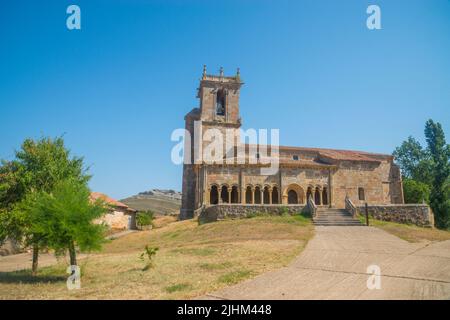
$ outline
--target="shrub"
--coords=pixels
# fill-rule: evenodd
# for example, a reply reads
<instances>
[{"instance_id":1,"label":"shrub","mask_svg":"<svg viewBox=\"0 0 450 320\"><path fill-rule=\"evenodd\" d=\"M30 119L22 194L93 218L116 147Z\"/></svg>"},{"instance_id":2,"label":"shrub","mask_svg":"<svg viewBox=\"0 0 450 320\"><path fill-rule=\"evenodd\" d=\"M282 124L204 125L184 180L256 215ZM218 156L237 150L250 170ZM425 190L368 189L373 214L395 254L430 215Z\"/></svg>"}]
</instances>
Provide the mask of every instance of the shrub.
<instances>
[{"instance_id":1,"label":"shrub","mask_svg":"<svg viewBox=\"0 0 450 320\"><path fill-rule=\"evenodd\" d=\"M252 218L256 217L260 215L258 212L249 212L246 216L246 218Z\"/></svg>"},{"instance_id":2,"label":"shrub","mask_svg":"<svg viewBox=\"0 0 450 320\"><path fill-rule=\"evenodd\" d=\"M152 211L148 210L149 211L142 211L137 213L136 218L136 223L139 228L141 228L147 226L153 226L154 213Z\"/></svg>"},{"instance_id":3,"label":"shrub","mask_svg":"<svg viewBox=\"0 0 450 320\"><path fill-rule=\"evenodd\" d=\"M430 188L427 184L413 180L414 179L405 178L403 181L403 185L404 197L405 203L421 203L425 202L429 203L430 192Z\"/></svg>"},{"instance_id":4,"label":"shrub","mask_svg":"<svg viewBox=\"0 0 450 320\"><path fill-rule=\"evenodd\" d=\"M153 258L156 254L159 249L158 247L149 247L147 244L143 253L141 253L140 258L142 261L146 263L143 269L144 272L153 266Z\"/></svg>"},{"instance_id":5,"label":"shrub","mask_svg":"<svg viewBox=\"0 0 450 320\"><path fill-rule=\"evenodd\" d=\"M192 288L191 284L187 283L179 283L181 284L177 284L166 287L165 290L166 292L171 293L179 291L190 290L188 289Z\"/></svg>"}]
</instances>

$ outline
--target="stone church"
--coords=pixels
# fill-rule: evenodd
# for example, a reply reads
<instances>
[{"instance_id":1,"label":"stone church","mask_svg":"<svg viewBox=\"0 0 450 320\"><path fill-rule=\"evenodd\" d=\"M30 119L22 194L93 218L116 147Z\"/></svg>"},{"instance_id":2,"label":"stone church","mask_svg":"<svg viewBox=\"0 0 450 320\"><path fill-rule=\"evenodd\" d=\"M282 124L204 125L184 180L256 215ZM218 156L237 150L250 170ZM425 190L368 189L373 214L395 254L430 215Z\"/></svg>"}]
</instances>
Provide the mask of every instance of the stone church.
<instances>
[{"instance_id":1,"label":"stone church","mask_svg":"<svg viewBox=\"0 0 450 320\"><path fill-rule=\"evenodd\" d=\"M402 182L399 168L395 163L392 155L356 151L315 148L279 146L276 156L280 158L277 172L270 175L261 175L260 155L256 152L256 161L248 161L253 155L246 155L246 161L229 161L218 163L194 160L194 144L206 147L202 133L209 129L216 129L224 134L231 130L235 132L232 142L248 151L251 145L241 142L239 134L241 125L239 97L242 84L239 68L235 76L224 76L222 67L218 76L207 74L205 66L198 90L199 107L192 110L185 116L185 128L191 136L191 141L186 140L185 148L191 148L190 163L184 163L183 171L181 219L192 218L198 209L219 204L262 205L275 205L284 206L305 204L310 197L318 207L344 208L346 196L358 207L365 203L381 205L403 204ZM223 154L227 157L237 160L236 147L228 148L224 146ZM194 130L197 125L201 130Z\"/></svg>"}]
</instances>

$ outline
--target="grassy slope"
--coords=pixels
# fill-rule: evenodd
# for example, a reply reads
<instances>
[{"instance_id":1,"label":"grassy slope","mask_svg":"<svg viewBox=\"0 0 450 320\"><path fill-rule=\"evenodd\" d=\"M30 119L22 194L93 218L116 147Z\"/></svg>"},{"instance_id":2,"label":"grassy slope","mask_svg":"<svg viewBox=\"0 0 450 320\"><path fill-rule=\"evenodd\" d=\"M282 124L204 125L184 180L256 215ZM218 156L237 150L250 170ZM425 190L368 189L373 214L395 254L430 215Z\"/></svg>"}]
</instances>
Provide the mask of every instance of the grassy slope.
<instances>
[{"instance_id":1,"label":"grassy slope","mask_svg":"<svg viewBox=\"0 0 450 320\"><path fill-rule=\"evenodd\" d=\"M93 298L128 299L173 299L194 297L243 280L261 273L279 268L288 264L304 247L313 234L313 228L309 220L300 216L284 216L282 217L261 217L239 220L228 220L199 226L196 221L191 220L166 224L168 220L163 221L160 228L131 234L108 243L100 254L92 255L80 262L82 269L82 288L78 290L68 291L66 287L65 264L42 269L39 277L31 282L28 271L0 274L0 298L27 299L89 299ZM159 247L153 268L142 272L143 264L138 257L146 244Z\"/></svg>"},{"instance_id":2,"label":"grassy slope","mask_svg":"<svg viewBox=\"0 0 450 320\"><path fill-rule=\"evenodd\" d=\"M180 200L162 197L151 197L149 196L145 197L131 197L120 201L137 210L151 210L157 214L163 215L167 214L178 213L180 209L181 204Z\"/></svg>"},{"instance_id":3,"label":"grassy slope","mask_svg":"<svg viewBox=\"0 0 450 320\"><path fill-rule=\"evenodd\" d=\"M450 232L433 228L426 228L420 227L413 225L403 224L385 221L382 221L371 218L369 221L369 225L379 228L400 238L410 242L431 241L439 241L450 240ZM360 216L360 221L365 224L365 218L362 216Z\"/></svg>"}]
</instances>

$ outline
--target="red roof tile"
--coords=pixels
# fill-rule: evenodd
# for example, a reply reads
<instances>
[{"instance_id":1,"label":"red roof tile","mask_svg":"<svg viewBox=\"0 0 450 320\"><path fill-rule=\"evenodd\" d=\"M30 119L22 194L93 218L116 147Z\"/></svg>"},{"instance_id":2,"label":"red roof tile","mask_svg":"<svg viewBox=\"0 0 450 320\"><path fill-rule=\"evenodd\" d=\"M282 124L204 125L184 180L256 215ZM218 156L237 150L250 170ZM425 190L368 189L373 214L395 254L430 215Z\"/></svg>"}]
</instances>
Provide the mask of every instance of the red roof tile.
<instances>
[{"instance_id":1,"label":"red roof tile","mask_svg":"<svg viewBox=\"0 0 450 320\"><path fill-rule=\"evenodd\" d=\"M125 209L131 211L136 211L136 210L131 208L125 204L116 200L111 198L104 194L99 192L91 192L90 197L92 201L97 201L95 200L100 199L109 204L116 207Z\"/></svg>"},{"instance_id":2,"label":"red roof tile","mask_svg":"<svg viewBox=\"0 0 450 320\"><path fill-rule=\"evenodd\" d=\"M320 148L298 147L284 146L280 146L279 149L281 151L287 151L310 152L316 153L320 156L336 160L364 161L374 162L378 162L381 160L386 160L393 159L392 155L385 154L373 153L361 151L345 150L331 149Z\"/></svg>"}]
</instances>

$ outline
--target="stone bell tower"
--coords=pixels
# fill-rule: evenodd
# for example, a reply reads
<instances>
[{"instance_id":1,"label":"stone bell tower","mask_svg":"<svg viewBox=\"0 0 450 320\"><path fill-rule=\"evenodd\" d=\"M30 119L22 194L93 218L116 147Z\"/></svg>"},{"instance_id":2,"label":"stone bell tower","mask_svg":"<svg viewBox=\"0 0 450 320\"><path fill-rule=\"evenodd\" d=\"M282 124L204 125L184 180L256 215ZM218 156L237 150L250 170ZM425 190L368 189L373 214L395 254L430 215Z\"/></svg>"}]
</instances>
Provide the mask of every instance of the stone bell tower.
<instances>
[{"instance_id":1,"label":"stone bell tower","mask_svg":"<svg viewBox=\"0 0 450 320\"><path fill-rule=\"evenodd\" d=\"M199 108L195 108L188 113L185 117L185 129L190 133L191 139L191 145L185 145L185 148L190 148L191 152L190 164L184 164L183 171L182 204L180 214L180 219L193 218L195 210L201 206L203 202L203 184L204 178L203 171L203 161L198 162L194 157L194 145L198 144L200 147L200 155L205 147L212 141L204 141L209 128L210 129L220 130L223 138L223 157L233 157L236 145L240 142L239 129L241 125L241 121L239 113L239 101L240 87L242 85L239 68L234 76L224 76L223 68L220 68L219 75L211 75L206 73L206 66L204 66L197 94L197 98L199 98ZM199 130L194 130L196 126Z\"/></svg>"},{"instance_id":2,"label":"stone bell tower","mask_svg":"<svg viewBox=\"0 0 450 320\"><path fill-rule=\"evenodd\" d=\"M223 156L233 156L230 152L234 151L226 146L226 140L232 143L227 145L236 145L239 140L239 129L241 125L241 120L239 112L239 100L240 88L243 83L241 82L239 68L235 76L224 76L224 72L222 67L220 68L219 75L208 75L206 72L206 66L204 66L203 72L197 96L200 101L200 117L203 134L209 129L217 129L223 134L224 143ZM235 137L228 135L232 130L234 133ZM204 141L203 146L210 141Z\"/></svg>"}]
</instances>

